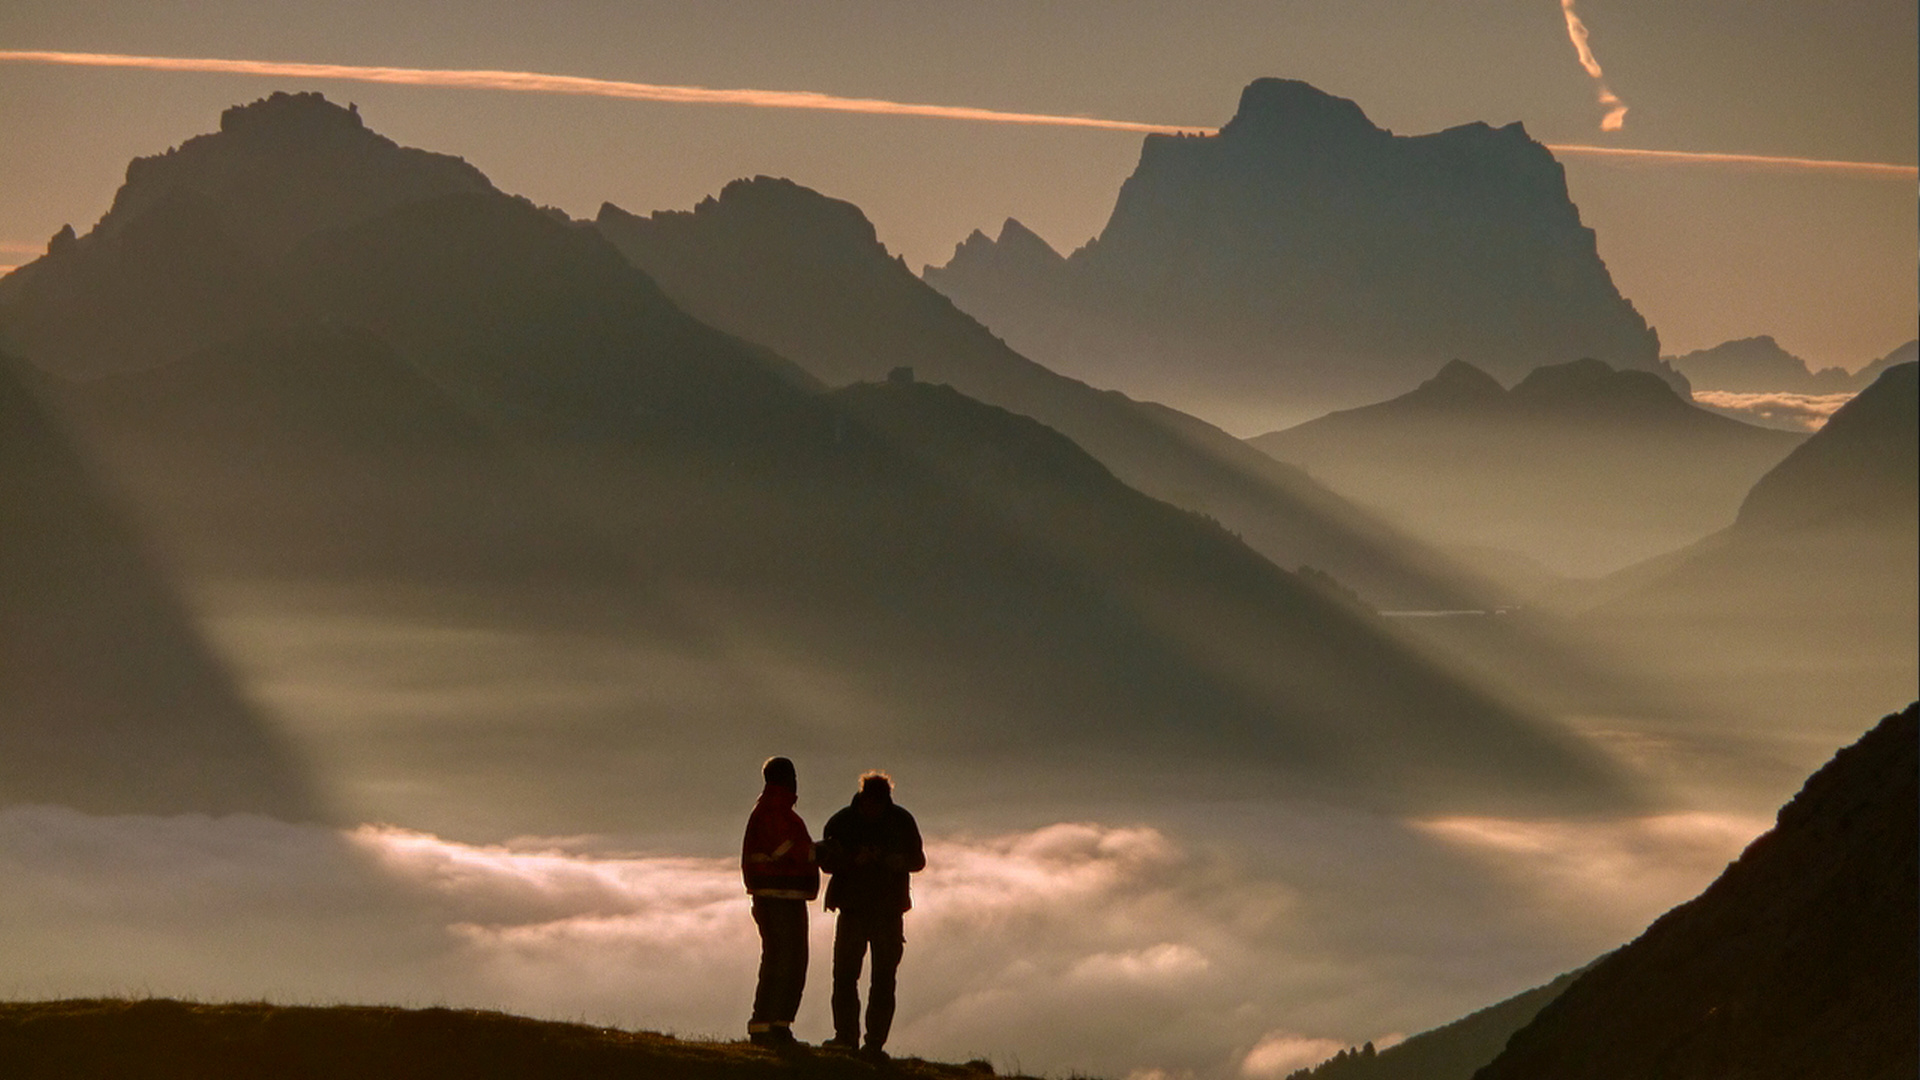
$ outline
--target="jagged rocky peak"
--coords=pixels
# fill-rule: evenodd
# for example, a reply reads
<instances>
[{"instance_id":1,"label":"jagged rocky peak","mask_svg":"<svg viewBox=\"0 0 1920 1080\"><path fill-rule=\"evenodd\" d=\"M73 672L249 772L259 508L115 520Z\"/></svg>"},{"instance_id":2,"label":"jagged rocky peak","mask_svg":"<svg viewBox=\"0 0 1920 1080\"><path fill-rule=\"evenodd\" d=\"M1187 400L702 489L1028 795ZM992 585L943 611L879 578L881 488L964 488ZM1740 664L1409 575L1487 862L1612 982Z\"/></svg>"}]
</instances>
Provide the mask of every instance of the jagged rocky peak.
<instances>
[{"instance_id":1,"label":"jagged rocky peak","mask_svg":"<svg viewBox=\"0 0 1920 1080\"><path fill-rule=\"evenodd\" d=\"M45 256L0 280L0 345L44 368L73 377L165 364L265 319L292 301L277 292L276 269L288 254L316 235L369 222L400 208L452 195L500 195L483 174L460 158L401 146L367 128L354 108L337 106L318 94L278 94L223 112L218 132L196 136L161 154L133 160L109 210L85 236L58 234Z\"/></svg>"},{"instance_id":2,"label":"jagged rocky peak","mask_svg":"<svg viewBox=\"0 0 1920 1080\"><path fill-rule=\"evenodd\" d=\"M1043 239L1016 219L1009 217L1004 221L997 238L991 238L977 228L957 246L946 267L928 265L922 272L928 282L938 287L943 275L962 277L974 274L1008 274L1031 281L1034 275L1052 275L1064 269L1067 259Z\"/></svg>"},{"instance_id":3,"label":"jagged rocky peak","mask_svg":"<svg viewBox=\"0 0 1920 1080\"><path fill-rule=\"evenodd\" d=\"M703 234L750 235L759 242L776 244L784 250L807 251L884 249L871 222L855 204L824 195L789 179L760 175L731 181L717 195L704 198L690 211L660 210L642 218L610 203L603 204L596 221L603 231L619 232L699 228Z\"/></svg>"},{"instance_id":4,"label":"jagged rocky peak","mask_svg":"<svg viewBox=\"0 0 1920 1080\"><path fill-rule=\"evenodd\" d=\"M163 154L135 159L128 167L126 181L96 231L111 237L156 208L185 201L213 207L230 238L258 255L283 253L314 232L368 218L402 205L448 194L495 191L483 173L458 157L403 147L366 127L355 106L337 106L318 93L280 93L222 112L219 132L198 136Z\"/></svg>"},{"instance_id":5,"label":"jagged rocky peak","mask_svg":"<svg viewBox=\"0 0 1920 1080\"><path fill-rule=\"evenodd\" d=\"M1064 373L1247 426L1375 401L1429 374L1436 357L1463 356L1497 379L1513 383L1538 364L1586 356L1667 376L1655 332L1616 287L1549 151L1515 124L1468 123L1429 134L1398 136L1378 126L1354 103L1297 80L1269 77L1246 86L1235 117L1213 136L1149 135L1101 233L1050 272L1044 259L1012 257L1010 242L962 244L947 267L928 269L924 278L1018 349Z\"/></svg>"},{"instance_id":6,"label":"jagged rocky peak","mask_svg":"<svg viewBox=\"0 0 1920 1080\"><path fill-rule=\"evenodd\" d=\"M1027 258L1055 262L1062 261L1064 257L1042 238L1016 219L1009 217L1003 223L997 242L1002 249Z\"/></svg>"},{"instance_id":7,"label":"jagged rocky peak","mask_svg":"<svg viewBox=\"0 0 1920 1080\"><path fill-rule=\"evenodd\" d=\"M354 103L343 109L329 101L319 92L290 93L277 91L267 97L248 104L230 107L221 113L220 132L243 138L286 138L296 136L306 138L346 135L353 138L367 130Z\"/></svg>"},{"instance_id":8,"label":"jagged rocky peak","mask_svg":"<svg viewBox=\"0 0 1920 1080\"><path fill-rule=\"evenodd\" d=\"M1283 138L1300 141L1388 135L1386 131L1373 123L1356 102L1329 94L1303 81L1280 78L1259 78L1243 89L1236 115L1220 130L1223 137Z\"/></svg>"}]
</instances>

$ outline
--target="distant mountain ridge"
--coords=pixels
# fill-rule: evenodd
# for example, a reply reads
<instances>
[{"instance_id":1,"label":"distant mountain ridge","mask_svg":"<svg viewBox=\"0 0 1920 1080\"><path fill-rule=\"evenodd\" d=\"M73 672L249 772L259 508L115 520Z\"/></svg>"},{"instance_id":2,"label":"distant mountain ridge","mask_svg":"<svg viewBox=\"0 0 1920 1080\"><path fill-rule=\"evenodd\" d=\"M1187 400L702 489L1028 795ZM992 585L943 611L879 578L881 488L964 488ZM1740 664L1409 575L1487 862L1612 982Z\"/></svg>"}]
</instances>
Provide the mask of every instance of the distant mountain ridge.
<instances>
[{"instance_id":1,"label":"distant mountain ridge","mask_svg":"<svg viewBox=\"0 0 1920 1080\"><path fill-rule=\"evenodd\" d=\"M639 635L756 684L752 657L769 653L837 690L833 710L771 694L734 723L816 745L963 747L978 753L1129 753L1128 747L1278 764L1365 798L1452 800L1490 789L1507 798L1613 806L1636 798L1608 761L1575 738L1426 661L1371 616L1261 558L1218 524L1139 494L1057 432L952 392L911 383L822 391L818 381L767 348L713 328L685 311L595 230L493 190L440 189L365 216L351 213L272 251L229 234L221 204L179 215L172 201L125 199L127 233L159 221L174 240L137 259L109 242L66 245L27 268L31 280L65 282L0 294L0 333L45 345L25 358L50 372L50 392L191 572L344 582L430 581L478 597L512 621L521 595L539 593L542 624ZM270 98L247 108L287 126L286 138L221 132L207 155L259 154L257 174L291 185L240 203L294 206L288 230L319 219L299 193L329 203L328 157L293 153L311 119ZM70 326L67 313L162 301L175 321L129 328L124 354ZM240 266L273 301L230 321L222 293L169 293L170 281L210 279ZM668 735L657 717L594 718L581 744L634 751ZM302 99L298 109L334 109L324 130L347 133L336 167L351 174L364 137L348 111ZM1352 737L1362 721L1398 730L1388 753ZM1487 770L1512 775L1513 784L1464 783ZM432 155L395 159L438 175Z\"/></svg>"},{"instance_id":2,"label":"distant mountain ridge","mask_svg":"<svg viewBox=\"0 0 1920 1080\"><path fill-rule=\"evenodd\" d=\"M1871 384L1883 372L1894 365L1914 360L1920 349L1920 341L1909 341L1852 373L1840 367L1829 367L1816 371L1805 361L1782 348L1770 335L1733 340L1711 348L1666 358L1675 369L1684 374L1696 391L1781 392L1816 395L1856 392Z\"/></svg>"},{"instance_id":3,"label":"distant mountain ridge","mask_svg":"<svg viewBox=\"0 0 1920 1080\"><path fill-rule=\"evenodd\" d=\"M1714 696L1740 713L1799 726L1849 710L1879 709L1920 693L1920 376L1920 362L1892 366L1753 485L1730 526L1680 550L1609 577L1580 619L1586 626L1685 680L1705 681Z\"/></svg>"},{"instance_id":4,"label":"distant mountain ridge","mask_svg":"<svg viewBox=\"0 0 1920 1080\"><path fill-rule=\"evenodd\" d=\"M881 380L895 367L910 367L919 380L946 383L973 397L1033 417L1067 434L1131 485L1148 494L1217 518L1281 566L1312 565L1357 588L1373 602L1392 607L1459 607L1491 603L1479 586L1425 547L1386 528L1293 469L1194 417L1061 376L1020 355L889 256L860 209L787 181L760 177L732 182L688 212L662 211L643 218L606 204L597 215L597 228L689 311L717 326L775 349L827 384Z\"/></svg>"},{"instance_id":5,"label":"distant mountain ridge","mask_svg":"<svg viewBox=\"0 0 1920 1080\"><path fill-rule=\"evenodd\" d=\"M1374 125L1357 105L1294 80L1259 79L1244 89L1236 115L1214 136L1150 135L1101 235L1063 259L1018 222L1007 222L997 242L975 232L944 267L926 267L924 278L1026 355L1066 374L1154 398L1236 428L1350 406L1399 391L1448 356L1461 357L1506 380L1542 364L1591 357L1681 382L1659 359L1657 336L1616 288L1567 192L1561 166L1516 123L1497 129L1478 122L1423 136L1397 136Z\"/></svg>"},{"instance_id":6,"label":"distant mountain ridge","mask_svg":"<svg viewBox=\"0 0 1920 1080\"><path fill-rule=\"evenodd\" d=\"M1651 372L1614 369L1595 359L1535 368L1509 390L1472 364L1452 360L1430 379L1397 398L1323 417L1249 440L1256 448L1303 468L1337 492L1382 511L1409 528L1451 543L1515 551L1573 574L1599 574L1686 544L1729 523L1749 487L1799 443L1800 436L1755 427L1697 408Z\"/></svg>"}]
</instances>

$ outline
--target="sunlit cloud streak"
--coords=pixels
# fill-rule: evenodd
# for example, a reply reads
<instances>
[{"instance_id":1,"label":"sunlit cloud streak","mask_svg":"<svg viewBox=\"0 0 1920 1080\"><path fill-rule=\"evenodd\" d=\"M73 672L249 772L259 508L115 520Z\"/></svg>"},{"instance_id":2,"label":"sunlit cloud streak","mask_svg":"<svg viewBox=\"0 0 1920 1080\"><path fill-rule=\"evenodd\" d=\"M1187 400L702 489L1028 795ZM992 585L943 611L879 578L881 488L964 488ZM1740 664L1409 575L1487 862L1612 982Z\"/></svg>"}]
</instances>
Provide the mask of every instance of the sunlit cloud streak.
<instances>
[{"instance_id":1,"label":"sunlit cloud streak","mask_svg":"<svg viewBox=\"0 0 1920 1080\"><path fill-rule=\"evenodd\" d=\"M1783 392L1696 391L1691 395L1697 404L1725 412L1744 414L1763 419L1792 424L1801 430L1810 432L1819 430L1838 410L1856 395L1850 392L1827 394L1806 394Z\"/></svg>"},{"instance_id":2,"label":"sunlit cloud streak","mask_svg":"<svg viewBox=\"0 0 1920 1080\"><path fill-rule=\"evenodd\" d=\"M1044 114L838 96L816 92L748 89L716 89L694 86L653 84L531 72L455 69L428 69L232 59L163 57L97 53L41 51L0 51L0 62L335 80L384 84L575 95L678 104L699 104L824 111L1030 125L1077 127L1141 133L1197 133L1200 128L1065 115Z\"/></svg>"},{"instance_id":3,"label":"sunlit cloud streak","mask_svg":"<svg viewBox=\"0 0 1920 1080\"><path fill-rule=\"evenodd\" d=\"M1646 910L1650 897L1684 894L1687 884L1717 876L1732 855L1773 824L1765 817L1693 811L1614 820L1586 821L1504 819L1460 816L1415 822L1416 828L1482 861L1548 906L1562 905L1566 897L1579 896L1588 912Z\"/></svg>"},{"instance_id":4,"label":"sunlit cloud streak","mask_svg":"<svg viewBox=\"0 0 1920 1080\"><path fill-rule=\"evenodd\" d=\"M1249 820L1220 819L1200 844L1150 826L1066 822L989 836L928 834L929 869L917 877L896 1043L902 1051L953 1059L1012 1054L1028 1069L1200 1080L1264 1080L1369 1039L1386 1046L1395 1031L1419 1030L1591 959L1709 881L1763 822L1692 816L1570 822L1459 818L1423 823L1410 834L1398 820L1302 806ZM0 968L0 998L138 993L205 999L449 1004L738 1039L758 947L734 857L627 851L617 838L593 836L474 843L385 824L336 829L249 816L95 817L57 806L0 807L0 923L8 927L8 963ZM807 1032L827 1031L826 964L818 959L800 1020ZM1233 827L1253 827L1272 852L1258 866L1214 846ZM831 921L815 914L815 957L830 955ZM1460 957L1485 970L1460 985Z\"/></svg>"},{"instance_id":5,"label":"sunlit cloud streak","mask_svg":"<svg viewBox=\"0 0 1920 1080\"><path fill-rule=\"evenodd\" d=\"M1570 40L1574 46L1581 66L1598 84L1598 101L1609 110L1600 123L1603 131L1616 131L1622 129L1628 108L1620 98L1612 92L1604 81L1604 73L1590 47L1588 29L1576 13L1574 0L1560 0Z\"/></svg>"},{"instance_id":6,"label":"sunlit cloud streak","mask_svg":"<svg viewBox=\"0 0 1920 1080\"><path fill-rule=\"evenodd\" d=\"M424 69L248 60L178 58L78 52L0 51L0 62L321 79L402 85L584 95L659 102L828 111L1036 125L1066 126L1140 133L1213 135L1218 129L1197 125L1172 125L842 97L806 91L723 90L617 81L526 72ZM1568 144L1546 144L1553 153L1665 164L1802 169L1911 180L1920 178L1920 166L1765 155L1639 149ZM0 251L38 254L42 245L0 244Z\"/></svg>"},{"instance_id":7,"label":"sunlit cloud streak","mask_svg":"<svg viewBox=\"0 0 1920 1080\"><path fill-rule=\"evenodd\" d=\"M1714 165L1835 171L1895 179L1920 180L1920 166L1884 163L1805 158L1788 156L1641 149L1574 144L1545 144L1555 154L1621 159L1619 160L1694 165Z\"/></svg>"},{"instance_id":8,"label":"sunlit cloud streak","mask_svg":"<svg viewBox=\"0 0 1920 1080\"><path fill-rule=\"evenodd\" d=\"M1284 1032L1267 1034L1246 1056L1241 1063L1240 1075L1257 1080L1278 1080L1296 1070L1317 1065L1347 1047L1337 1040L1302 1036Z\"/></svg>"}]
</instances>

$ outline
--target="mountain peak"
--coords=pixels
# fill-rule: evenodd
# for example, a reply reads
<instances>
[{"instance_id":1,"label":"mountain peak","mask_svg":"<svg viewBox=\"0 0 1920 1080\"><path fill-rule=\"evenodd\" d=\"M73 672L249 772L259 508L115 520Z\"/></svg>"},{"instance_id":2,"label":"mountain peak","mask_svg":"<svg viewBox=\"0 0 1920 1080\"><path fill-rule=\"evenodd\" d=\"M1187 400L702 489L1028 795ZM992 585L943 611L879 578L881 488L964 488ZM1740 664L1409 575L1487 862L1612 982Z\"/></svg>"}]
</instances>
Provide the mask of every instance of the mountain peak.
<instances>
[{"instance_id":1,"label":"mountain peak","mask_svg":"<svg viewBox=\"0 0 1920 1080\"><path fill-rule=\"evenodd\" d=\"M758 175L727 182L717 197L704 198L691 213L710 223L726 223L730 228L751 230L758 234L783 237L796 248L863 251L881 246L874 226L855 204L830 197L787 178ZM659 211L650 216L655 222L675 218L677 211Z\"/></svg>"},{"instance_id":2,"label":"mountain peak","mask_svg":"<svg viewBox=\"0 0 1920 1080\"><path fill-rule=\"evenodd\" d=\"M1221 130L1222 135L1241 134L1288 139L1320 139L1384 134L1355 102L1329 94L1303 81L1271 77L1256 79L1243 90L1235 116Z\"/></svg>"},{"instance_id":3,"label":"mountain peak","mask_svg":"<svg viewBox=\"0 0 1920 1080\"><path fill-rule=\"evenodd\" d=\"M1064 257L1044 239L1016 219L1009 217L1004 222L996 242L1000 249L1009 257L1048 263L1064 262Z\"/></svg>"},{"instance_id":4,"label":"mountain peak","mask_svg":"<svg viewBox=\"0 0 1920 1080\"><path fill-rule=\"evenodd\" d=\"M1498 381L1478 367L1457 358L1448 361L1434 377L1421 384L1415 391L1433 394L1443 394L1453 398L1483 398L1504 395L1506 391Z\"/></svg>"},{"instance_id":5,"label":"mountain peak","mask_svg":"<svg viewBox=\"0 0 1920 1080\"><path fill-rule=\"evenodd\" d=\"M277 91L267 97L248 104L233 106L223 111L220 118L220 132L238 137L290 137L310 138L322 134L368 133L355 105L337 106L319 92L290 93Z\"/></svg>"}]
</instances>

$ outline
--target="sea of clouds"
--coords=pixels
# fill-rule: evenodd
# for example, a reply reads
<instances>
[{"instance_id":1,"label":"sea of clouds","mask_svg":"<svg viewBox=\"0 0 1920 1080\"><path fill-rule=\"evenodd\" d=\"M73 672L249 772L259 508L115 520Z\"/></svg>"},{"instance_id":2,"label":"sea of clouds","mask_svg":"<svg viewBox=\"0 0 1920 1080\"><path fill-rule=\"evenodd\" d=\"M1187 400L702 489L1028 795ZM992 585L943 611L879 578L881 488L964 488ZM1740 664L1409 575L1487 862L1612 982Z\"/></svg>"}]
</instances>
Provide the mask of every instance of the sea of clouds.
<instances>
[{"instance_id":1,"label":"sea of clouds","mask_svg":"<svg viewBox=\"0 0 1920 1080\"><path fill-rule=\"evenodd\" d=\"M927 871L917 877L893 1050L952 1061L986 1057L1005 1069L1144 1077L1276 1077L1369 1038L1381 1045L1542 981L1628 939L1663 909L1696 893L1767 821L1704 813L1569 823L1460 818L1404 822L1328 807L1245 804L1215 807L1163 826L1066 822L991 835L929 835ZM341 829L248 816L99 817L52 805L0 809L0 919L9 927L0 993L14 998L145 994L215 1000L470 1006L695 1035L741 1037L758 949L734 859L619 850L617 838L589 836L472 844L386 824ZM830 919L815 908L812 969L798 1031L812 1041L826 1037Z\"/></svg>"}]
</instances>

